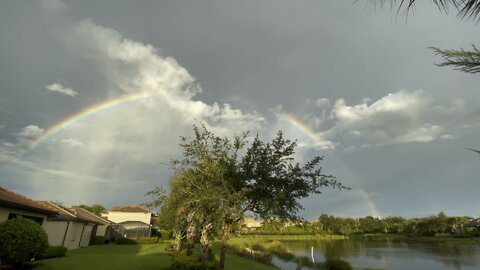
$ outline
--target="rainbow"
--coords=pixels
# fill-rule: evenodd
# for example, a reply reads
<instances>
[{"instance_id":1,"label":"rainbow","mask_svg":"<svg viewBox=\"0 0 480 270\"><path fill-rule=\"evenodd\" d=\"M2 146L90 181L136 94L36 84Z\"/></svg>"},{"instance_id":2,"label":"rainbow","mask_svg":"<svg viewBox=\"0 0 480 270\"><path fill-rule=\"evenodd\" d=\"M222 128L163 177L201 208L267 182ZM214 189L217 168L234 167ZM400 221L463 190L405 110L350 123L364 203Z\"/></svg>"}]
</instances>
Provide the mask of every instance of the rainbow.
<instances>
[{"instance_id":1,"label":"rainbow","mask_svg":"<svg viewBox=\"0 0 480 270\"><path fill-rule=\"evenodd\" d=\"M92 105L75 114L68 117L58 122L49 128L39 136L30 144L29 149L33 149L43 142L47 140L63 130L97 113L104 111L108 109L125 103L160 95L163 93L159 92L155 93L143 92L137 92L132 94L122 96L111 99L98 103Z\"/></svg>"},{"instance_id":2,"label":"rainbow","mask_svg":"<svg viewBox=\"0 0 480 270\"><path fill-rule=\"evenodd\" d=\"M306 124L294 116L290 114L283 112L276 112L277 115L281 116L287 120L290 124L294 126L308 136L315 144L315 146L320 146L323 148L331 148L332 146L325 142L325 140Z\"/></svg>"},{"instance_id":3,"label":"rainbow","mask_svg":"<svg viewBox=\"0 0 480 270\"><path fill-rule=\"evenodd\" d=\"M306 124L299 119L292 115L284 112L276 112L276 115L284 119L303 133L311 139L316 145L325 146L325 140L319 136L317 132L316 132ZM361 195L367 203L370 209L372 216L380 217L381 219L382 215L379 209L376 205L371 195L366 191L362 187L361 183L348 168L345 164L335 153L331 148L327 147L327 148L323 150L329 150L338 162L342 168L348 175L351 179L355 181L359 187L359 190Z\"/></svg>"}]
</instances>

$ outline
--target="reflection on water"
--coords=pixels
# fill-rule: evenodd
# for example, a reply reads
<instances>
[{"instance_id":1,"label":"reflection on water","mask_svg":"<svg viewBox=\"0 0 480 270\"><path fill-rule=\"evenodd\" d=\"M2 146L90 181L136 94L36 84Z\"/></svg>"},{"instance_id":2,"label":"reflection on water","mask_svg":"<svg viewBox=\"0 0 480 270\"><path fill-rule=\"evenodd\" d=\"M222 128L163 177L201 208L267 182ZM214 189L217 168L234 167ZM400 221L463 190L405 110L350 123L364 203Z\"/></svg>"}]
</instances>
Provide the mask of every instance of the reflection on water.
<instances>
[{"instance_id":1,"label":"reflection on water","mask_svg":"<svg viewBox=\"0 0 480 270\"><path fill-rule=\"evenodd\" d=\"M328 258L339 258L348 261L356 269L382 269L401 270L422 269L429 270L460 269L480 269L480 246L439 243L417 243L383 240L379 241L351 240L322 240L320 241L287 241L281 243L284 249L299 258L304 257L311 258L311 247L314 247L314 257L316 262L320 261L324 261ZM287 262L279 257L273 259L274 264L282 269L291 270L298 269L297 265L291 261ZM305 267L301 269L309 269Z\"/></svg>"}]
</instances>

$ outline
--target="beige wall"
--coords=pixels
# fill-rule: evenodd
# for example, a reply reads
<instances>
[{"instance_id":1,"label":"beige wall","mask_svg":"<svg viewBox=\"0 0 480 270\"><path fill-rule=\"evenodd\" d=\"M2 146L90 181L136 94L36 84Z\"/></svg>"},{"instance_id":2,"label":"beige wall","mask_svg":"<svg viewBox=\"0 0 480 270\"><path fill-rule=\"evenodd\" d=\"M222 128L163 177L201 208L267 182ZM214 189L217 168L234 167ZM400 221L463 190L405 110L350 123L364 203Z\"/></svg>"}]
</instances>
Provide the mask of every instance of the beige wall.
<instances>
[{"instance_id":1,"label":"beige wall","mask_svg":"<svg viewBox=\"0 0 480 270\"><path fill-rule=\"evenodd\" d=\"M106 230L107 226L105 225L98 225L96 233L96 236L105 236L106 232Z\"/></svg>"},{"instance_id":2,"label":"beige wall","mask_svg":"<svg viewBox=\"0 0 480 270\"><path fill-rule=\"evenodd\" d=\"M62 246L62 245L67 227L68 223L67 221L47 221L49 220L43 222L43 227L47 233L50 246Z\"/></svg>"},{"instance_id":3,"label":"beige wall","mask_svg":"<svg viewBox=\"0 0 480 270\"><path fill-rule=\"evenodd\" d=\"M15 214L32 216L36 217L40 217L44 219L43 221L45 221L45 219L47 216L48 215L36 213L27 211L4 207L0 207L0 222L2 222L8 220L8 217L10 213L15 213Z\"/></svg>"},{"instance_id":4,"label":"beige wall","mask_svg":"<svg viewBox=\"0 0 480 270\"><path fill-rule=\"evenodd\" d=\"M90 239L92 233L93 227L94 226L90 224L86 224L84 228L80 246L83 247L87 247L89 245Z\"/></svg>"},{"instance_id":5,"label":"beige wall","mask_svg":"<svg viewBox=\"0 0 480 270\"><path fill-rule=\"evenodd\" d=\"M79 242L82 234L82 230L85 223L75 222L70 222L70 224L65 241L64 246L68 249L74 249L79 247Z\"/></svg>"},{"instance_id":6,"label":"beige wall","mask_svg":"<svg viewBox=\"0 0 480 270\"><path fill-rule=\"evenodd\" d=\"M109 211L108 214L108 219L116 223L119 223L127 221L139 221L143 222L147 224L150 224L152 214L150 213L136 212L125 212Z\"/></svg>"}]
</instances>

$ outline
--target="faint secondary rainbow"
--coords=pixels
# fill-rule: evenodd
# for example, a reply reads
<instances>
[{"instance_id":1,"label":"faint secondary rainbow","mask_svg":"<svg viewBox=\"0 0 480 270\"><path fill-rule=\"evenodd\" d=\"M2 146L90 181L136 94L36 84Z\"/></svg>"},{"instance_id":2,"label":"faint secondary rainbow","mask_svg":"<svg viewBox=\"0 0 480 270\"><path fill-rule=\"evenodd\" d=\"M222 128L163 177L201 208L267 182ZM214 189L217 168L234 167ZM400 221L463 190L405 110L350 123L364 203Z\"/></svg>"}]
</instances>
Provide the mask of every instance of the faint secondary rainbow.
<instances>
[{"instance_id":1,"label":"faint secondary rainbow","mask_svg":"<svg viewBox=\"0 0 480 270\"><path fill-rule=\"evenodd\" d=\"M122 96L104 101L90 106L73 115L70 116L58 122L52 126L44 132L39 136L31 143L29 148L32 149L36 147L41 143L51 138L56 134L70 126L83 120L94 114L98 113L121 104L160 95L160 93L137 92L132 94Z\"/></svg>"},{"instance_id":2,"label":"faint secondary rainbow","mask_svg":"<svg viewBox=\"0 0 480 270\"><path fill-rule=\"evenodd\" d=\"M309 137L316 145L325 146L326 144L325 140L322 138L312 129L306 124L299 119L292 115L284 112L276 112L276 114L286 120L292 125ZM345 172L347 172L350 178L356 182L359 186L360 193L367 203L373 215L381 218L382 215L379 209L374 202L374 201L369 193L363 189L361 184L359 180L357 179L340 158L336 155L334 151L330 151L334 156L335 154L337 162L341 165ZM329 147L324 148L327 150L332 149Z\"/></svg>"}]
</instances>

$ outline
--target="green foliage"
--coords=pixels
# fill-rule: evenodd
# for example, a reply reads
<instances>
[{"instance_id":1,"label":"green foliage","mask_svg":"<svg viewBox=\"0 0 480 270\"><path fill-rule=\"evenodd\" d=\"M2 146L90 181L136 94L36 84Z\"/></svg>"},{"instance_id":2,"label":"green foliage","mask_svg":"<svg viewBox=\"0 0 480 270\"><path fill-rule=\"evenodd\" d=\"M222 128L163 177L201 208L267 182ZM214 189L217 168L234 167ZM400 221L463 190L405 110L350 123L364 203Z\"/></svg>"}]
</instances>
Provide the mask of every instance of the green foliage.
<instances>
[{"instance_id":1,"label":"green foliage","mask_svg":"<svg viewBox=\"0 0 480 270\"><path fill-rule=\"evenodd\" d=\"M198 255L187 256L185 253L181 252L177 252L172 254L171 269L178 270L216 270L218 266L218 265L217 261L213 259L209 261L205 262L200 262Z\"/></svg>"},{"instance_id":2,"label":"green foliage","mask_svg":"<svg viewBox=\"0 0 480 270\"><path fill-rule=\"evenodd\" d=\"M91 212L98 216L101 216L101 212L107 210L105 207L99 204L94 204L90 206L89 205L82 204L73 207L79 207Z\"/></svg>"},{"instance_id":3,"label":"green foliage","mask_svg":"<svg viewBox=\"0 0 480 270\"><path fill-rule=\"evenodd\" d=\"M172 239L173 235L173 232L170 230L159 230L156 232L156 236L162 240L164 241Z\"/></svg>"},{"instance_id":4,"label":"green foliage","mask_svg":"<svg viewBox=\"0 0 480 270\"><path fill-rule=\"evenodd\" d=\"M40 225L31 220L19 217L12 220L8 220L0 224L0 260L4 263L17 265L29 261L33 258L38 258L43 254L44 254L48 246L48 237L46 233Z\"/></svg>"},{"instance_id":5,"label":"green foliage","mask_svg":"<svg viewBox=\"0 0 480 270\"><path fill-rule=\"evenodd\" d=\"M167 197L166 192L163 187L159 186L158 188L158 186L154 189L150 191L145 194L146 197L152 197L151 201L146 202L141 205L143 206L150 210L154 211L161 207L163 203L166 198Z\"/></svg>"},{"instance_id":6,"label":"green foliage","mask_svg":"<svg viewBox=\"0 0 480 270\"><path fill-rule=\"evenodd\" d=\"M240 246L234 245L228 245L228 250L237 255L246 258L257 261L257 262L268 265L273 265L272 261L273 255L269 252L263 252L266 250L261 246L252 246L244 245Z\"/></svg>"},{"instance_id":7,"label":"green foliage","mask_svg":"<svg viewBox=\"0 0 480 270\"><path fill-rule=\"evenodd\" d=\"M462 49L457 50L447 49L440 49L435 47L431 47L434 51L436 55L443 57L444 61L437 66L452 66L456 69L464 72L471 73L476 73L480 72L480 51L472 44L473 49L471 51L467 51Z\"/></svg>"},{"instance_id":8,"label":"green foliage","mask_svg":"<svg viewBox=\"0 0 480 270\"><path fill-rule=\"evenodd\" d=\"M251 231L244 231L241 235L311 235L330 234L341 235L364 234L401 234L421 236L456 235L469 235L473 236L480 234L476 228L469 228L463 227L472 219L469 217L448 217L442 211L439 214L427 217L419 218L406 219L402 217L390 217L380 218L371 216L356 218L352 218L336 217L332 215L323 214L315 221L311 223L291 224L290 222L280 220L266 221L261 228Z\"/></svg>"},{"instance_id":9,"label":"green foliage","mask_svg":"<svg viewBox=\"0 0 480 270\"><path fill-rule=\"evenodd\" d=\"M257 214L263 218L273 217L283 219L296 219L297 212L303 208L299 202L299 200L308 196L313 193L321 193L322 188L327 187L331 187L341 189L347 189L331 175L323 174L320 164L323 159L320 155L302 165L296 162L293 156L297 145L296 141L285 139L282 132L278 131L277 136L270 142L266 143L260 140L259 136L255 137L252 143L247 149L238 166L239 175L238 180L236 185L246 190L245 198L246 210L250 211Z\"/></svg>"},{"instance_id":10,"label":"green foliage","mask_svg":"<svg viewBox=\"0 0 480 270\"><path fill-rule=\"evenodd\" d=\"M47 259L54 258L63 257L65 256L67 252L67 248L66 247L58 246L51 246L46 249L46 250L40 257L40 259Z\"/></svg>"},{"instance_id":11,"label":"green foliage","mask_svg":"<svg viewBox=\"0 0 480 270\"><path fill-rule=\"evenodd\" d=\"M103 236L95 236L94 243L96 245L101 245L105 244L105 237Z\"/></svg>"},{"instance_id":12,"label":"green foliage","mask_svg":"<svg viewBox=\"0 0 480 270\"><path fill-rule=\"evenodd\" d=\"M133 245L152 244L156 244L160 243L160 242L159 238L153 237L151 238L121 238L117 239L116 244L121 245Z\"/></svg>"}]
</instances>

